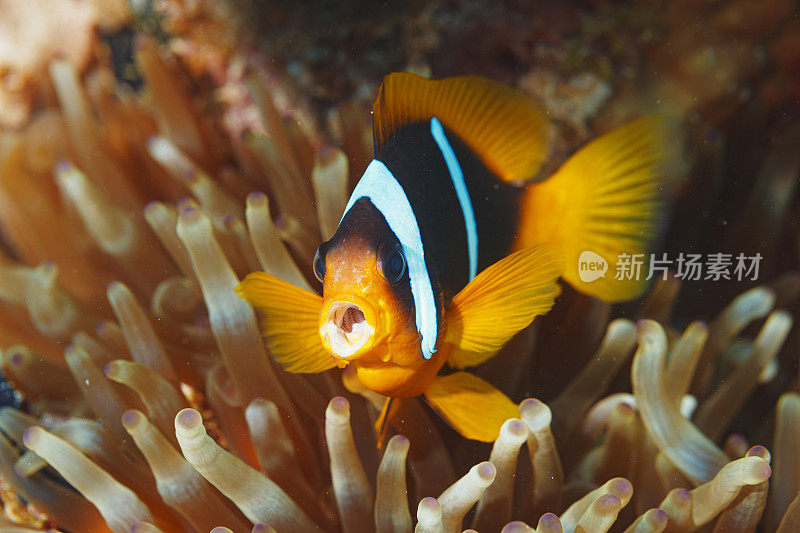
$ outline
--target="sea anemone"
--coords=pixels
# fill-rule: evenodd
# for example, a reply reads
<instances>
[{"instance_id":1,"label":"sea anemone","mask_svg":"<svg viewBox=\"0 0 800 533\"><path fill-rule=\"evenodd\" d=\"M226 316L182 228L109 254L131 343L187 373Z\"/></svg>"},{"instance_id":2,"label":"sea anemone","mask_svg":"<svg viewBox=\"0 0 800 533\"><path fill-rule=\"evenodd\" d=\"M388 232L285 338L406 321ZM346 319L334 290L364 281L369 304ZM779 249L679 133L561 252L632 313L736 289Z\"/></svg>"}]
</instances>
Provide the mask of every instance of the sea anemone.
<instances>
[{"instance_id":1,"label":"sea anemone","mask_svg":"<svg viewBox=\"0 0 800 533\"><path fill-rule=\"evenodd\" d=\"M244 275L259 269L313 291L310 263L317 243L333 234L349 192L369 158L367 114L355 105L340 106L330 123L339 150L307 114L281 114L288 93L250 59L229 50L207 49L193 66L180 63L149 37L139 36L135 56L146 85L143 94L121 88L103 59L82 76L72 63L56 59L47 66L53 91L23 130L4 130L0 139L0 366L15 390L0 412L0 490L7 518L0 521L2 531L36 531L53 526L68 531L228 531L461 532L465 526L482 532L725 531L793 531L800 527L800 395L788 391L777 401L773 436L751 396L761 384L787 386L775 377L793 319L788 310L800 292L800 278L794 272L738 295L712 321L683 324L672 318L681 283L673 276L657 281L633 320L611 317L612 307L567 289L553 312L516 337L500 355L477 371L519 402L519 417L507 420L492 446L464 440L435 417L420 399L402 402L385 446L379 450L373 424L385 399L365 388L347 368L310 376L285 373L272 361L259 332L256 314L233 290ZM201 99L210 93L193 75L211 65L225 67L225 80L213 103ZM740 420L754 421L746 435L771 444L770 450L728 430ZM781 190L783 174L766 171L759 182L764 191Z\"/></svg>"}]
</instances>

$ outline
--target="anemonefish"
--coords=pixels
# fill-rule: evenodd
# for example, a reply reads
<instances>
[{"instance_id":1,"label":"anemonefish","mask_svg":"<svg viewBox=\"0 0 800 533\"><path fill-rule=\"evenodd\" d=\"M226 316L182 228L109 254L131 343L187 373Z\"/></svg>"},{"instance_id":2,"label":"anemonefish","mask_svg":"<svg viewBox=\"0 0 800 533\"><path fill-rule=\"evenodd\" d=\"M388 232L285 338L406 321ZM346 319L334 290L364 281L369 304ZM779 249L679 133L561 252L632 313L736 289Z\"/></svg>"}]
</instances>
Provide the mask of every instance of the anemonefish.
<instances>
[{"instance_id":1,"label":"anemonefish","mask_svg":"<svg viewBox=\"0 0 800 533\"><path fill-rule=\"evenodd\" d=\"M535 177L548 153L551 133L546 113L529 95L476 75L434 81L403 72L385 76L373 107L375 156L352 192L334 236L319 246L312 267L323 288L322 297L264 273L250 273L236 290L259 311L267 344L273 357L290 372L310 374L351 364L364 386L391 399L422 396L447 422L469 439L494 441L504 420L518 416L517 407L500 391L467 371L438 375L444 364L457 369L480 364L494 355L511 337L550 309L559 293L559 277L583 292L609 301L629 300L644 291L644 276L614 278L618 255L650 252L658 236L667 183L674 175L680 153L671 121L662 117L643 118L586 145L569 159L548 179L525 186L525 181ZM582 252L592 251L608 263L604 275L587 283L581 281L579 259Z\"/></svg>"}]
</instances>

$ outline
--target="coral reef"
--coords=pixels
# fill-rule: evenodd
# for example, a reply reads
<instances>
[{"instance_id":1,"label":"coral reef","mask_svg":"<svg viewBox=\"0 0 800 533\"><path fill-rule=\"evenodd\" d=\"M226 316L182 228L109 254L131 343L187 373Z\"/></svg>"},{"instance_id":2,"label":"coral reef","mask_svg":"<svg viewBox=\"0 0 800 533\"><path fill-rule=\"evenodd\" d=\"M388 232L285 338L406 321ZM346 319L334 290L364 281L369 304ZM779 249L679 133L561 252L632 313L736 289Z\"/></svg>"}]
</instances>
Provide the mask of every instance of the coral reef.
<instances>
[{"instance_id":1,"label":"coral reef","mask_svg":"<svg viewBox=\"0 0 800 533\"><path fill-rule=\"evenodd\" d=\"M407 15L415 20L401 46L386 48L353 71L345 43L395 37L400 19L387 8L362 18L375 24L337 31L315 64L304 55L318 52L320 36L305 32L288 52L282 32L257 40L250 32L222 23L232 11L245 22L258 6L244 2L133 4L135 24L157 36L137 35L134 57L144 88L136 93L117 79L106 47L87 21L73 36L85 51L55 59L53 48L31 49L30 73L14 97L25 103L1 123L0 147L0 368L13 388L0 412L0 495L5 510L1 531L311 531L524 532L795 531L800 520L796 330L792 329L800 288L797 266L797 107L787 104L800 86L779 69L795 63L798 29L789 3L777 1L755 14L745 2L679 2L548 7L535 14L513 3L414 4ZM310 265L316 244L332 234L350 190L372 153L367 102L380 73L409 65L441 76L469 69L515 83L549 103L562 134L553 149L553 161L592 134L658 105L687 116L698 145L694 170L674 193L677 214L664 239L667 251L732 251L765 256L759 282L682 282L673 274L656 281L645 301L614 307L566 289L555 308L476 372L519 402L519 418L509 419L493 445L464 441L417 400L402 403L386 447L378 450L373 424L384 401L345 369L318 375L290 375L274 365L261 339L255 314L232 290L246 273L261 269L305 288L314 288ZM731 149L754 142L741 134L760 109L774 137L742 155ZM315 6L272 11L262 23L293 30ZM478 13L485 17L486 36L467 43ZM353 16L352 8L313 14L321 21ZM462 55L434 55L443 39L457 44ZM507 32L507 39L478 56L492 32ZM679 22L689 14L710 31L694 32ZM659 80L642 73L641 62L659 66ZM743 36L734 49L727 44L732 34ZM267 67L271 53L285 64Z\"/></svg>"}]
</instances>

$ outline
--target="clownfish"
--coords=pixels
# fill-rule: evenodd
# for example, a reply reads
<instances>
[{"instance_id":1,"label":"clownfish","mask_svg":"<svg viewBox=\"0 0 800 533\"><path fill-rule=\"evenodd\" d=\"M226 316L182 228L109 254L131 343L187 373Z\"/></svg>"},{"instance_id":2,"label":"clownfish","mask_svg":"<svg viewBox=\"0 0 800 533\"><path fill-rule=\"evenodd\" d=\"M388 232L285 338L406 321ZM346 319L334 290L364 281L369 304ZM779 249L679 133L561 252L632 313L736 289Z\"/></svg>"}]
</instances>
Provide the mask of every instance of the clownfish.
<instances>
[{"instance_id":1,"label":"clownfish","mask_svg":"<svg viewBox=\"0 0 800 533\"><path fill-rule=\"evenodd\" d=\"M657 115L640 119L585 145L546 180L526 185L539 172L549 150L551 132L546 112L528 95L478 75L431 80L407 73L393 73L384 78L373 107L374 156L351 194L334 236L319 246L312 267L322 286L322 297L263 272L250 273L236 289L260 313L264 335L272 356L290 373L315 373L351 364L363 385L389 398L381 418L385 420L392 400L422 395L447 422L467 438L492 442L506 419L519 416L516 404L489 383L463 370L439 376L444 364L458 370L483 363L536 317L547 313L560 293L559 278L584 293L612 302L634 299L644 291L645 280L614 277L618 255L646 253L656 245L665 203L665 188L674 175L679 154L673 121ZM607 262L607 269L590 282L581 281L580 255L589 250Z\"/></svg>"}]
</instances>

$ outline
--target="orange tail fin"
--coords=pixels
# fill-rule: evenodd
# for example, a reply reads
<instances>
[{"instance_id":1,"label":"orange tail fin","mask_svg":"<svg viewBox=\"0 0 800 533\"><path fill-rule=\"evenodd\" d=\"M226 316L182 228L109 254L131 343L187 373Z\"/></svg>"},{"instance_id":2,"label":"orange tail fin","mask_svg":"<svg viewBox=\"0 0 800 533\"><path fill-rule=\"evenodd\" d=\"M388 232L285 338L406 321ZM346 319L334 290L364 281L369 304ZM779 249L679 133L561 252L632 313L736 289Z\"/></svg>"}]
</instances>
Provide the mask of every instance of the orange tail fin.
<instances>
[{"instance_id":1,"label":"orange tail fin","mask_svg":"<svg viewBox=\"0 0 800 533\"><path fill-rule=\"evenodd\" d=\"M552 177L529 187L522 202L520 230L514 247L518 249L549 242L561 244L566 262L564 279L580 291L611 302L628 300L637 297L645 290L648 264L647 259L659 240L669 196L669 184L681 174L684 160L682 136L677 121L661 116L649 116L631 123L587 144L562 165ZM618 262L626 261L625 254L631 259L631 266L639 259L643 261L639 275L627 270L618 276Z\"/></svg>"}]
</instances>

